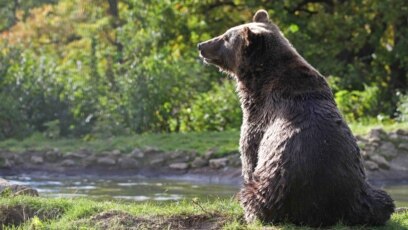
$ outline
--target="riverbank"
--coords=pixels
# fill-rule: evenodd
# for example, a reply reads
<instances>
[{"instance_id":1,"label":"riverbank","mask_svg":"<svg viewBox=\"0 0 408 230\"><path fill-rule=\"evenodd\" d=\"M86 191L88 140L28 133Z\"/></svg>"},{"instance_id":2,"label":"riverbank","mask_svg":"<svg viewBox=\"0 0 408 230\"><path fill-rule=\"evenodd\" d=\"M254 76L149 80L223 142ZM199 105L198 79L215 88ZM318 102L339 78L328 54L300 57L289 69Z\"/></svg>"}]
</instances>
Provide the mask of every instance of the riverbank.
<instances>
[{"instance_id":1,"label":"riverbank","mask_svg":"<svg viewBox=\"0 0 408 230\"><path fill-rule=\"evenodd\" d=\"M33 145L24 145L19 149L8 144L9 148L0 148L0 175L16 175L24 173L31 175L46 175L50 177L81 176L102 177L142 175L149 177L158 177L239 185L241 183L239 154L229 145L235 137L222 138L227 133L219 133L208 139L219 137L227 142L224 147L221 142L215 142L218 146L202 144L198 151L177 148L183 140L178 140L177 145L170 148L151 147L147 145L137 145L137 147L116 148L109 150L96 150L91 146L87 148L72 144L73 148L66 148L68 142L63 145L47 146L38 149L34 146L41 146L40 142ZM136 203L118 201L97 201L86 198L53 198L18 196L8 193L2 193L0 199L0 226L5 225L5 229L13 229L12 225L19 226L23 229L160 229L261 229L261 224L246 225L243 220L242 210L235 198L211 201L196 199L186 199L169 203L146 202ZM395 129L391 131L380 129L371 129L367 134L357 137L369 180L380 185L408 180L408 132L404 129ZM408 229L408 212L401 211L394 214L385 227L369 229ZM279 225L269 227L273 229L310 229L291 225ZM340 224L332 229L351 229ZM219 149L231 149L223 153ZM197 141L193 135L188 138ZM362 229L361 225L355 229Z\"/></svg>"},{"instance_id":2,"label":"riverbank","mask_svg":"<svg viewBox=\"0 0 408 230\"><path fill-rule=\"evenodd\" d=\"M60 148L50 148L46 146L42 148L37 148L28 144L18 152L15 147L0 149L0 175L36 174L73 175L94 175L102 176L141 175L149 177L175 177L188 180L206 180L210 182L236 184L240 184L241 180L240 173L241 162L239 153L231 147L232 137L226 138L230 133L233 137L232 131L224 133L217 133L207 136L207 141L213 139L217 147L207 144L201 144L200 151L183 149L163 150L163 148L146 146L127 148L128 150L117 149L100 151L93 150L92 145L88 148L84 147L70 151L64 151L66 143ZM398 129L388 132L380 128L373 128L364 136L356 135L357 141L360 148L369 181L379 184L390 183L408 180L408 130ZM195 144L201 136L190 135L187 140L193 140ZM175 147L180 146L182 141L178 140ZM204 146L213 146L204 151ZM173 136L167 138L173 141ZM224 143L217 139L226 140ZM224 151L231 149L226 152L221 152L220 148Z\"/></svg>"},{"instance_id":3,"label":"riverbank","mask_svg":"<svg viewBox=\"0 0 408 230\"><path fill-rule=\"evenodd\" d=\"M13 229L12 225L18 226L22 229L262 229L261 224L257 223L249 225L244 224L242 210L237 202L233 199L210 202L195 199L182 201L175 203L126 203L106 201L102 202L81 198L72 199L31 197L25 196L17 196L13 197L0 197L0 225L4 225L4 229ZM399 213L395 213L385 226L371 229L408 229L408 211L400 211ZM305 230L310 228L296 226L289 224L270 226L270 229L290 229ZM338 224L331 229L365 229L361 226L351 228Z\"/></svg>"}]
</instances>

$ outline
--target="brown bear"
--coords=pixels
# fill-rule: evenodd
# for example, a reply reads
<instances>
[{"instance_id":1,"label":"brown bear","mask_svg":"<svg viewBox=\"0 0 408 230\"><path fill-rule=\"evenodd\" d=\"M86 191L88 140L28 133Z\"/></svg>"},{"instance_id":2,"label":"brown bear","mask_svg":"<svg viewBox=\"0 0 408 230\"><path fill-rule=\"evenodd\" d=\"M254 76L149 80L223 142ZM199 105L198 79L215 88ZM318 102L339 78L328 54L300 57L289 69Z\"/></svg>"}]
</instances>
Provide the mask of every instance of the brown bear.
<instances>
[{"instance_id":1,"label":"brown bear","mask_svg":"<svg viewBox=\"0 0 408 230\"><path fill-rule=\"evenodd\" d=\"M245 211L245 218L249 223L257 219L265 223L274 223L286 221L299 225L318 226L328 226L341 222L348 225L383 225L394 211L393 201L388 194L381 190L374 188L367 182L361 155L355 139L336 106L332 93L324 77L303 58L297 52L275 24L270 21L268 14L265 10L259 10L253 18L253 22L233 27L220 36L198 44L200 55L206 63L215 65L235 78L243 112L243 123L241 128L240 149L243 168L244 185L240 193L240 201Z\"/></svg>"}]
</instances>

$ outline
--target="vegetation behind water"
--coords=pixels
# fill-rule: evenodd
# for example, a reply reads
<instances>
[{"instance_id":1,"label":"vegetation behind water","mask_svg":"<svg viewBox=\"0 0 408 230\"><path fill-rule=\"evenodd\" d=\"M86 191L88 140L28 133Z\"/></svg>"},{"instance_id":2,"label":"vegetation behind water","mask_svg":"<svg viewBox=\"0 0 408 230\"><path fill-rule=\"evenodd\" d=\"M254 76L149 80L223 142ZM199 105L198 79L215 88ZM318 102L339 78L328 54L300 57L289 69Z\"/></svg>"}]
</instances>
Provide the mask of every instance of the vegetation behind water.
<instances>
[{"instance_id":1,"label":"vegetation behind water","mask_svg":"<svg viewBox=\"0 0 408 230\"><path fill-rule=\"evenodd\" d=\"M361 0L341 1L334 0L324 1L295 0L281 1L204 1L78 0L13 0L0 3L0 139L27 137L33 133L40 132L50 137L80 137L88 140L116 135L132 135L136 133L155 132L219 131L237 129L241 122L241 113L233 82L212 67L203 65L198 56L196 44L224 32L228 28L249 21L258 8L268 9L272 19L306 59L328 77L340 109L348 121L393 123L406 120L408 116L407 75L408 57L408 28L406 18L408 11L405 1Z\"/></svg>"}]
</instances>

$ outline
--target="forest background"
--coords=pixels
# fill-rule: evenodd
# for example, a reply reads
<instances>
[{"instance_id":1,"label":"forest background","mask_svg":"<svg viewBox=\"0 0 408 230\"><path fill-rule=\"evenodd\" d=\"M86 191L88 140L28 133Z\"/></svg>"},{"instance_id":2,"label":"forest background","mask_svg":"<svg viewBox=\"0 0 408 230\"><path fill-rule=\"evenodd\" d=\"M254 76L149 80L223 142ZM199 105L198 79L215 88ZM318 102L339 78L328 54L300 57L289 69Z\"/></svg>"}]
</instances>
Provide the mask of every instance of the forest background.
<instances>
[{"instance_id":1,"label":"forest background","mask_svg":"<svg viewBox=\"0 0 408 230\"><path fill-rule=\"evenodd\" d=\"M255 11L261 8L267 9L272 19L303 56L327 78L333 90L338 107L349 122L367 124L377 123L390 124L408 121L408 98L407 94L408 74L408 4L400 0L293 0L271 1L209 0L203 1L157 0L0 0L0 139L21 138L40 133L50 138L70 137L88 140L119 135L129 135L141 133L195 132L210 131L238 130L241 123L241 112L234 81L214 68L204 65L197 55L196 43L218 35L233 26L250 21Z\"/></svg>"}]
</instances>

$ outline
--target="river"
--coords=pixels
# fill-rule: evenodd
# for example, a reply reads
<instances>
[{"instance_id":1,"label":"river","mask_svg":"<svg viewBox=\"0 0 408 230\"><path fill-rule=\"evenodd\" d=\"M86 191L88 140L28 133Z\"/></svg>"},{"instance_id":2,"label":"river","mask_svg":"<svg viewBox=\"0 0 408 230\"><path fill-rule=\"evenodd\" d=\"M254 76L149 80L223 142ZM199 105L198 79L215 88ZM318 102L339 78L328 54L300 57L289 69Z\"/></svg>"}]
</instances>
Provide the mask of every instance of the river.
<instances>
[{"instance_id":1,"label":"river","mask_svg":"<svg viewBox=\"0 0 408 230\"><path fill-rule=\"evenodd\" d=\"M220 198L225 199L232 198L239 190L239 186L235 185L218 184L194 180L183 180L137 177L112 177L108 178L88 177L50 177L46 176L36 177L32 177L28 175L21 175L17 176L6 176L4 178L14 184L26 185L36 188L41 196L50 197L88 197L99 200L107 200L118 199L132 201L155 201L159 202L166 201L175 201L183 199L187 199L198 198L207 200L211 200ZM396 184L386 185L380 186L392 195L397 207L408 207L408 180L407 182Z\"/></svg>"}]
</instances>

